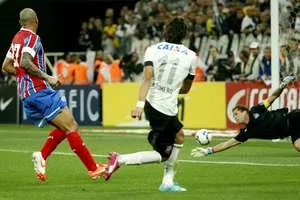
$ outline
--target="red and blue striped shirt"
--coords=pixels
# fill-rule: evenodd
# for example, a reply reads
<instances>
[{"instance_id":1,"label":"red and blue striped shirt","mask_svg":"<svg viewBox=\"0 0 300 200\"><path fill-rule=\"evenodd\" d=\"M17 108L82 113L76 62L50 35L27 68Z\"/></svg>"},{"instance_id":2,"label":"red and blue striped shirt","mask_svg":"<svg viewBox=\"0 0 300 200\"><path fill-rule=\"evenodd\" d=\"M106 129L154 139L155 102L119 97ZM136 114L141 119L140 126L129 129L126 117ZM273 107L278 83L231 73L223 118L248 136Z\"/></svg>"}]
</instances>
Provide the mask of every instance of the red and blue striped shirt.
<instances>
[{"instance_id":1,"label":"red and blue striped shirt","mask_svg":"<svg viewBox=\"0 0 300 200\"><path fill-rule=\"evenodd\" d=\"M51 86L44 80L38 77L28 74L20 65L22 54L25 52L29 53L33 58L33 62L40 71L46 72L46 67L45 63L44 52L40 37L35 33L28 29L22 28L17 32L13 39L10 47L7 53L6 57L13 59L14 63L13 64L16 69L16 75L18 86L18 92L21 99L23 99L46 88L51 88Z\"/></svg>"}]
</instances>

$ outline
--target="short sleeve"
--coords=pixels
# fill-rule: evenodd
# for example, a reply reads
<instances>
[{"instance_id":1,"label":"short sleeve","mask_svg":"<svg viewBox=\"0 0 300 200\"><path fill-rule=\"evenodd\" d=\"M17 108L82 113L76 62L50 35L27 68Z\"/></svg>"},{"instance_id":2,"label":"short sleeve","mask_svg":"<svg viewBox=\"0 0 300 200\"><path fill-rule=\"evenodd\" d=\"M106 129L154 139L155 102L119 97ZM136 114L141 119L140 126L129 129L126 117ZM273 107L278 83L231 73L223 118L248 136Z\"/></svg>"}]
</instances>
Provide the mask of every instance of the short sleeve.
<instances>
[{"instance_id":1,"label":"short sleeve","mask_svg":"<svg viewBox=\"0 0 300 200\"><path fill-rule=\"evenodd\" d=\"M10 47L6 55L6 58L13 59L13 55L12 48Z\"/></svg>"},{"instance_id":2,"label":"short sleeve","mask_svg":"<svg viewBox=\"0 0 300 200\"><path fill-rule=\"evenodd\" d=\"M196 73L196 68L198 65L198 60L197 56L193 56L193 58L192 58L189 72L190 75L195 75Z\"/></svg>"},{"instance_id":3,"label":"short sleeve","mask_svg":"<svg viewBox=\"0 0 300 200\"><path fill-rule=\"evenodd\" d=\"M148 47L145 52L144 59L144 63L149 62L153 62L152 52L152 48L150 47Z\"/></svg>"},{"instance_id":4,"label":"short sleeve","mask_svg":"<svg viewBox=\"0 0 300 200\"><path fill-rule=\"evenodd\" d=\"M249 131L248 133L247 129L240 129L240 133L236 136L233 138L240 142L245 142L250 138L249 135Z\"/></svg>"},{"instance_id":5,"label":"short sleeve","mask_svg":"<svg viewBox=\"0 0 300 200\"><path fill-rule=\"evenodd\" d=\"M252 107L250 111L251 111L252 114L256 114L254 113L260 114L268 111L264 104L263 103L259 103L261 104L258 104Z\"/></svg>"},{"instance_id":6,"label":"short sleeve","mask_svg":"<svg viewBox=\"0 0 300 200\"><path fill-rule=\"evenodd\" d=\"M35 56L38 50L38 48L40 44L40 37L37 35L32 34L30 35L24 39L24 45L22 51L22 53L26 52L30 54L32 57L36 57Z\"/></svg>"}]
</instances>

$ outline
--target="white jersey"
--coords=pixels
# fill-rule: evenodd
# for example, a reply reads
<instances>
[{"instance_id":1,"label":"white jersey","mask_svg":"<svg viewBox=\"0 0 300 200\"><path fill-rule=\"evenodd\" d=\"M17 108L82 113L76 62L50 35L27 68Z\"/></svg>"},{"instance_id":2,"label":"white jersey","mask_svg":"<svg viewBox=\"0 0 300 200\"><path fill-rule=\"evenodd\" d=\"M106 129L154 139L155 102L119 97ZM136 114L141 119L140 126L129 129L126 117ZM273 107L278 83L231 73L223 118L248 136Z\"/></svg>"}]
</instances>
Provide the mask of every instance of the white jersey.
<instances>
[{"instance_id":1,"label":"white jersey","mask_svg":"<svg viewBox=\"0 0 300 200\"><path fill-rule=\"evenodd\" d=\"M144 62L153 62L154 76L152 84L146 98L149 103L157 110L167 115L171 116L175 116L178 112L177 103L177 98L183 82L185 78L189 75L195 75L195 69L197 65L197 58L195 53L183 45L164 42L162 42L148 47L145 53Z\"/></svg>"}]
</instances>

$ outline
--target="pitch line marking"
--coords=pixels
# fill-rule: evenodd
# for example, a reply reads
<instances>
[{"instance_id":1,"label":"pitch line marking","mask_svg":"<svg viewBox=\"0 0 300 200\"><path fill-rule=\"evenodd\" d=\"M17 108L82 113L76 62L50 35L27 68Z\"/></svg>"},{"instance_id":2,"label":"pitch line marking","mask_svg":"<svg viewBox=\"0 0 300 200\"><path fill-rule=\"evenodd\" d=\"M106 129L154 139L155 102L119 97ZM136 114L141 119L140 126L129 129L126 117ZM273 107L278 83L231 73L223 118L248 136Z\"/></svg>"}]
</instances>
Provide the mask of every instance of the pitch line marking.
<instances>
[{"instance_id":1,"label":"pitch line marking","mask_svg":"<svg viewBox=\"0 0 300 200\"><path fill-rule=\"evenodd\" d=\"M225 161L213 161L195 160L178 160L178 162L185 163L205 164L210 164L229 165L239 165L258 166L277 167L300 167L300 164L290 164L272 163L265 163L247 162L243 162ZM4 149L1 149L0 147L0 152L22 153L33 153L33 151L23 150ZM57 155L69 156L73 156L76 154L72 153L60 152L55 152L52 154ZM95 157L107 157L107 155L95 154L91 154Z\"/></svg>"}]
</instances>

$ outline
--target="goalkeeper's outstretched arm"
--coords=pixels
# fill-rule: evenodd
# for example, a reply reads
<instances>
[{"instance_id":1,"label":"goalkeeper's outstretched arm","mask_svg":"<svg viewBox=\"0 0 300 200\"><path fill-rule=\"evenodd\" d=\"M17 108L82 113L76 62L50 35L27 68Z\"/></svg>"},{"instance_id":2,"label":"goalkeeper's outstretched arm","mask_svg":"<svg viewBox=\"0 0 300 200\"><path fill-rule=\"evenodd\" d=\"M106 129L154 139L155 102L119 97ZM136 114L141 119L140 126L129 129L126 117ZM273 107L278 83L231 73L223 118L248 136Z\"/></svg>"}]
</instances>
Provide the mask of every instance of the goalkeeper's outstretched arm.
<instances>
[{"instance_id":1,"label":"goalkeeper's outstretched arm","mask_svg":"<svg viewBox=\"0 0 300 200\"><path fill-rule=\"evenodd\" d=\"M279 88L274 91L264 102L264 103L266 107L266 108L270 107L273 102L281 95L282 91L286 88L288 84L289 84L296 80L295 76L288 76L284 78L280 84Z\"/></svg>"},{"instance_id":2,"label":"goalkeeper's outstretched arm","mask_svg":"<svg viewBox=\"0 0 300 200\"><path fill-rule=\"evenodd\" d=\"M230 139L224 142L218 144L212 147L211 147L213 151L213 153L215 153L223 151L238 145L242 143L233 138Z\"/></svg>"},{"instance_id":3,"label":"goalkeeper's outstretched arm","mask_svg":"<svg viewBox=\"0 0 300 200\"><path fill-rule=\"evenodd\" d=\"M240 144L242 143L233 138L230 139L224 142L218 144L212 147L204 148L198 147L192 150L191 152L191 156L195 157L199 157L209 155L211 154L220 152L231 148Z\"/></svg>"}]
</instances>

